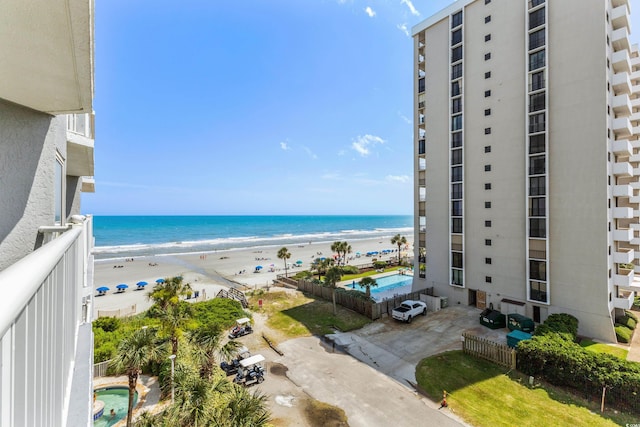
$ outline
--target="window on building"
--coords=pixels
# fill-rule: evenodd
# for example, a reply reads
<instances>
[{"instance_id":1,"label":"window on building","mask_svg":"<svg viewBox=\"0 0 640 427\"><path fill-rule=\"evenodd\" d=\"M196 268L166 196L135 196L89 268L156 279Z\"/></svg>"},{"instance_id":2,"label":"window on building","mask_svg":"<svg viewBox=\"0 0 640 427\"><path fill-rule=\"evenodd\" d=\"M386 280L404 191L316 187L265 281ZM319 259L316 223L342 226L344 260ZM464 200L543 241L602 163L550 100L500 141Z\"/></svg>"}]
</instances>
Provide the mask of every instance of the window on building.
<instances>
[{"instance_id":1,"label":"window on building","mask_svg":"<svg viewBox=\"0 0 640 427\"><path fill-rule=\"evenodd\" d=\"M492 244L492 243L491 239L485 239L485 246L491 246Z\"/></svg>"},{"instance_id":2,"label":"window on building","mask_svg":"<svg viewBox=\"0 0 640 427\"><path fill-rule=\"evenodd\" d=\"M458 234L462 233L462 218L452 218L452 223L451 221L452 227L452 228L451 232L454 233Z\"/></svg>"},{"instance_id":3,"label":"window on building","mask_svg":"<svg viewBox=\"0 0 640 427\"><path fill-rule=\"evenodd\" d=\"M451 33L451 45L454 46L462 42L462 30L461 28L456 30Z\"/></svg>"},{"instance_id":4,"label":"window on building","mask_svg":"<svg viewBox=\"0 0 640 427\"><path fill-rule=\"evenodd\" d=\"M544 175L539 177L533 177L529 178L529 196L542 196L546 194L545 183L545 179Z\"/></svg>"},{"instance_id":5,"label":"window on building","mask_svg":"<svg viewBox=\"0 0 640 427\"><path fill-rule=\"evenodd\" d=\"M485 190L491 190L492 187L491 183L486 183L484 184Z\"/></svg>"},{"instance_id":6,"label":"window on building","mask_svg":"<svg viewBox=\"0 0 640 427\"><path fill-rule=\"evenodd\" d=\"M535 238L546 238L546 220L543 218L530 218L529 221L530 221L529 236Z\"/></svg>"},{"instance_id":7,"label":"window on building","mask_svg":"<svg viewBox=\"0 0 640 427\"><path fill-rule=\"evenodd\" d=\"M544 28L533 32L529 34L529 50L533 50L544 45L545 43L545 30Z\"/></svg>"},{"instance_id":8,"label":"window on building","mask_svg":"<svg viewBox=\"0 0 640 427\"><path fill-rule=\"evenodd\" d=\"M537 114L533 114L529 116L529 133L544 132L546 122L545 117L546 117L544 113L539 113Z\"/></svg>"},{"instance_id":9,"label":"window on building","mask_svg":"<svg viewBox=\"0 0 640 427\"><path fill-rule=\"evenodd\" d=\"M485 276L485 282L488 283L492 283L492 277L490 276Z\"/></svg>"},{"instance_id":10,"label":"window on building","mask_svg":"<svg viewBox=\"0 0 640 427\"><path fill-rule=\"evenodd\" d=\"M461 94L461 83L460 81L456 81L451 83L451 96L457 96Z\"/></svg>"},{"instance_id":11,"label":"window on building","mask_svg":"<svg viewBox=\"0 0 640 427\"><path fill-rule=\"evenodd\" d=\"M530 76L530 91L534 91L546 88L545 87L545 82L544 71L540 71L538 72L532 73Z\"/></svg>"},{"instance_id":12,"label":"window on building","mask_svg":"<svg viewBox=\"0 0 640 427\"><path fill-rule=\"evenodd\" d=\"M462 46L460 46L453 48L451 51L451 62L453 63L458 61L462 59Z\"/></svg>"},{"instance_id":13,"label":"window on building","mask_svg":"<svg viewBox=\"0 0 640 427\"><path fill-rule=\"evenodd\" d=\"M451 144L452 148L462 147L462 132L456 132L451 134Z\"/></svg>"},{"instance_id":14,"label":"window on building","mask_svg":"<svg viewBox=\"0 0 640 427\"><path fill-rule=\"evenodd\" d=\"M452 267L455 268L463 268L463 254L459 252L451 252Z\"/></svg>"},{"instance_id":15,"label":"window on building","mask_svg":"<svg viewBox=\"0 0 640 427\"><path fill-rule=\"evenodd\" d=\"M529 9L533 8L539 5L544 3L546 1L544 0L530 0L529 3Z\"/></svg>"},{"instance_id":16,"label":"window on building","mask_svg":"<svg viewBox=\"0 0 640 427\"><path fill-rule=\"evenodd\" d=\"M456 269L452 269L452 284L454 285L463 286L463 270Z\"/></svg>"},{"instance_id":17,"label":"window on building","mask_svg":"<svg viewBox=\"0 0 640 427\"><path fill-rule=\"evenodd\" d=\"M486 135L491 134L491 128L489 127L484 129L484 134Z\"/></svg>"},{"instance_id":18,"label":"window on building","mask_svg":"<svg viewBox=\"0 0 640 427\"><path fill-rule=\"evenodd\" d=\"M486 53L484 56L484 60L486 61L491 59L491 53L489 52L490 53Z\"/></svg>"},{"instance_id":19,"label":"window on building","mask_svg":"<svg viewBox=\"0 0 640 427\"><path fill-rule=\"evenodd\" d=\"M529 161L529 175L539 175L545 173L545 154L542 155L530 156Z\"/></svg>"},{"instance_id":20,"label":"window on building","mask_svg":"<svg viewBox=\"0 0 640 427\"><path fill-rule=\"evenodd\" d=\"M485 146L484 148L484 152L486 153L490 153L491 151L491 146L489 145L490 146Z\"/></svg>"},{"instance_id":21,"label":"window on building","mask_svg":"<svg viewBox=\"0 0 640 427\"><path fill-rule=\"evenodd\" d=\"M487 71L489 72L485 72L484 78L487 79L491 78L491 71Z\"/></svg>"},{"instance_id":22,"label":"window on building","mask_svg":"<svg viewBox=\"0 0 640 427\"><path fill-rule=\"evenodd\" d=\"M530 274L530 279L537 280L546 281L546 261L529 260Z\"/></svg>"},{"instance_id":23,"label":"window on building","mask_svg":"<svg viewBox=\"0 0 640 427\"><path fill-rule=\"evenodd\" d=\"M488 209L492 207L490 206L492 206L490 201L485 201L484 204L485 208Z\"/></svg>"},{"instance_id":24,"label":"window on building","mask_svg":"<svg viewBox=\"0 0 640 427\"><path fill-rule=\"evenodd\" d=\"M486 220L485 223L485 227L489 228L492 227L492 221L490 220Z\"/></svg>"},{"instance_id":25,"label":"window on building","mask_svg":"<svg viewBox=\"0 0 640 427\"><path fill-rule=\"evenodd\" d=\"M491 40L491 34L486 34L484 39L486 43L487 42Z\"/></svg>"},{"instance_id":26,"label":"window on building","mask_svg":"<svg viewBox=\"0 0 640 427\"><path fill-rule=\"evenodd\" d=\"M529 28L530 30L542 25L545 23L545 9L544 7L530 13L529 14Z\"/></svg>"},{"instance_id":27,"label":"window on building","mask_svg":"<svg viewBox=\"0 0 640 427\"><path fill-rule=\"evenodd\" d=\"M529 201L529 216L534 217L542 217L546 216L546 199L543 197L532 197Z\"/></svg>"},{"instance_id":28,"label":"window on building","mask_svg":"<svg viewBox=\"0 0 640 427\"><path fill-rule=\"evenodd\" d=\"M491 115L491 109L485 109L484 111L484 115L487 116Z\"/></svg>"},{"instance_id":29,"label":"window on building","mask_svg":"<svg viewBox=\"0 0 640 427\"><path fill-rule=\"evenodd\" d=\"M490 3L492 1L490 0L485 0L485 5Z\"/></svg>"},{"instance_id":30,"label":"window on building","mask_svg":"<svg viewBox=\"0 0 640 427\"><path fill-rule=\"evenodd\" d=\"M462 114L458 114L460 115L453 116L451 119L451 131L457 131L461 129L462 129Z\"/></svg>"},{"instance_id":31,"label":"window on building","mask_svg":"<svg viewBox=\"0 0 640 427\"><path fill-rule=\"evenodd\" d=\"M488 265L492 264L492 258L485 258L485 264L490 264Z\"/></svg>"},{"instance_id":32,"label":"window on building","mask_svg":"<svg viewBox=\"0 0 640 427\"><path fill-rule=\"evenodd\" d=\"M489 16L485 16L485 23L487 23L491 22L491 15L487 15Z\"/></svg>"},{"instance_id":33,"label":"window on building","mask_svg":"<svg viewBox=\"0 0 640 427\"><path fill-rule=\"evenodd\" d=\"M462 25L463 15L462 16L462 11L459 11L451 16L451 27L452 29Z\"/></svg>"},{"instance_id":34,"label":"window on building","mask_svg":"<svg viewBox=\"0 0 640 427\"><path fill-rule=\"evenodd\" d=\"M530 299L536 301L547 302L547 287L546 283L535 281L530 281Z\"/></svg>"},{"instance_id":35,"label":"window on building","mask_svg":"<svg viewBox=\"0 0 640 427\"><path fill-rule=\"evenodd\" d=\"M486 90L484 93L484 97L490 97L491 95L491 90Z\"/></svg>"},{"instance_id":36,"label":"window on building","mask_svg":"<svg viewBox=\"0 0 640 427\"><path fill-rule=\"evenodd\" d=\"M484 168L485 172L487 172L491 171L491 165L489 164L485 165Z\"/></svg>"},{"instance_id":37,"label":"window on building","mask_svg":"<svg viewBox=\"0 0 640 427\"><path fill-rule=\"evenodd\" d=\"M452 183L457 182L462 182L462 168L461 166L451 167L451 181Z\"/></svg>"},{"instance_id":38,"label":"window on building","mask_svg":"<svg viewBox=\"0 0 640 427\"><path fill-rule=\"evenodd\" d=\"M455 183L451 185L451 199L453 200L458 199L462 199L463 193L462 184L460 183Z\"/></svg>"},{"instance_id":39,"label":"window on building","mask_svg":"<svg viewBox=\"0 0 640 427\"><path fill-rule=\"evenodd\" d=\"M451 216L458 217L462 216L462 203L461 199L456 201L452 201L451 204Z\"/></svg>"},{"instance_id":40,"label":"window on building","mask_svg":"<svg viewBox=\"0 0 640 427\"><path fill-rule=\"evenodd\" d=\"M545 56L546 54L545 49L543 49L536 52L529 54L529 71L533 71L543 67L545 66Z\"/></svg>"},{"instance_id":41,"label":"window on building","mask_svg":"<svg viewBox=\"0 0 640 427\"><path fill-rule=\"evenodd\" d=\"M459 78L462 77L462 72L463 68L462 67L462 63L457 63L459 64L452 65L451 78L451 80L454 80Z\"/></svg>"},{"instance_id":42,"label":"window on building","mask_svg":"<svg viewBox=\"0 0 640 427\"><path fill-rule=\"evenodd\" d=\"M451 164L454 165L458 165L462 164L463 159L462 150L463 149L455 149L451 151Z\"/></svg>"},{"instance_id":43,"label":"window on building","mask_svg":"<svg viewBox=\"0 0 640 427\"><path fill-rule=\"evenodd\" d=\"M419 140L418 149L418 153L421 154L425 154L426 150L426 146L424 138L423 140Z\"/></svg>"},{"instance_id":44,"label":"window on building","mask_svg":"<svg viewBox=\"0 0 640 427\"><path fill-rule=\"evenodd\" d=\"M460 97L458 98L454 98L452 101L452 114L456 114L462 112L462 98Z\"/></svg>"},{"instance_id":45,"label":"window on building","mask_svg":"<svg viewBox=\"0 0 640 427\"><path fill-rule=\"evenodd\" d=\"M546 97L544 91L533 94L529 96L529 111L532 112L543 110L546 108L545 102Z\"/></svg>"},{"instance_id":46,"label":"window on building","mask_svg":"<svg viewBox=\"0 0 640 427\"><path fill-rule=\"evenodd\" d=\"M536 135L530 136L529 151L530 154L533 154L545 152L545 134L540 134Z\"/></svg>"},{"instance_id":47,"label":"window on building","mask_svg":"<svg viewBox=\"0 0 640 427\"><path fill-rule=\"evenodd\" d=\"M424 78L420 78L419 81L419 92L421 93L425 91L425 80Z\"/></svg>"}]
</instances>

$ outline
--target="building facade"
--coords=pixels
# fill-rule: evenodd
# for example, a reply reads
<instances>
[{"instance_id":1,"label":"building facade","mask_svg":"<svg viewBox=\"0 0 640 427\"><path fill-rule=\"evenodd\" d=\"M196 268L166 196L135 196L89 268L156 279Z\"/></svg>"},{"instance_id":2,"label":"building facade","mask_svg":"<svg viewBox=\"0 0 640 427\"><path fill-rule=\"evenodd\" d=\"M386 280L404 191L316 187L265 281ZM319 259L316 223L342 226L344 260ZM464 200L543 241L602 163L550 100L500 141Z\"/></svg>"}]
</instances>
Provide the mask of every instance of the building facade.
<instances>
[{"instance_id":1,"label":"building facade","mask_svg":"<svg viewBox=\"0 0 640 427\"><path fill-rule=\"evenodd\" d=\"M91 300L93 284L92 218L80 215L80 192L93 192L94 159L93 92L94 77L93 48L94 0L51 0L34 4L20 0L6 0L3 4L0 20L0 117L0 287L2 294L0 301L0 426L93 426L92 370L93 366L93 337L91 329Z\"/></svg>"},{"instance_id":2,"label":"building facade","mask_svg":"<svg viewBox=\"0 0 640 427\"><path fill-rule=\"evenodd\" d=\"M626 0L459 0L413 28L414 50L415 247L416 271L413 290L433 287L436 294L447 298L449 304L462 304L526 315L541 323L550 313L570 313L580 320L580 334L607 341L615 342L614 319L625 309L630 308L640 283L633 280L640 255L640 162L640 59L637 46L630 43L630 1Z\"/></svg>"}]
</instances>

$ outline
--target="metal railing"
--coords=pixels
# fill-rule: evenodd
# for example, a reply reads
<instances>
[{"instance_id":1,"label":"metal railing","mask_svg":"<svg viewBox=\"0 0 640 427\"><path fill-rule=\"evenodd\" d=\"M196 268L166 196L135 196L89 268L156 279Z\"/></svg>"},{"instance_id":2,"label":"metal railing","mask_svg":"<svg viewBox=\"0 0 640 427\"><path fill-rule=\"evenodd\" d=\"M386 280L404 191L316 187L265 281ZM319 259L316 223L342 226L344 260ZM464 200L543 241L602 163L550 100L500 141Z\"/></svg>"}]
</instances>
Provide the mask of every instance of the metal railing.
<instances>
[{"instance_id":1,"label":"metal railing","mask_svg":"<svg viewBox=\"0 0 640 427\"><path fill-rule=\"evenodd\" d=\"M84 323L90 321L89 309L91 276L90 255L92 244L91 217L87 219L77 217L67 231L57 230L58 236L12 265L0 272L0 288L3 294L0 303L0 426L66 426L75 374L74 368L79 365L77 351L79 328ZM92 357L90 349L86 357ZM85 402L73 402L79 406Z\"/></svg>"}]
</instances>

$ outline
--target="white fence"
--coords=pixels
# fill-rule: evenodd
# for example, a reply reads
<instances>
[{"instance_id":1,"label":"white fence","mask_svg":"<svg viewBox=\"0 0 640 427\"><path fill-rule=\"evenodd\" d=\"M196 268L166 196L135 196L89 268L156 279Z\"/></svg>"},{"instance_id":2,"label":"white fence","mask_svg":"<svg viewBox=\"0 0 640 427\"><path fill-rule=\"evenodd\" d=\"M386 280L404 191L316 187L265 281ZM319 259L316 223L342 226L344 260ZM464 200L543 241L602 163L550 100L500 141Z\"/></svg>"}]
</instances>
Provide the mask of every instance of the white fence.
<instances>
[{"instance_id":1,"label":"white fence","mask_svg":"<svg viewBox=\"0 0 640 427\"><path fill-rule=\"evenodd\" d=\"M90 253L92 245L91 219L76 219L77 224L55 230L44 230L55 234L47 243L0 273L0 287L2 294L0 305L0 426L20 427L25 426L66 426L69 422L70 403L87 406L71 409L76 414L90 411L90 397L79 401L72 397L72 389L81 395L86 390L89 395L91 386L89 364L87 368L89 378L86 384L77 384L75 368L86 365L84 360L77 360L78 333L82 324L88 321L91 280L87 278L92 274ZM92 357L89 346L86 355L82 353L79 358Z\"/></svg>"}]
</instances>

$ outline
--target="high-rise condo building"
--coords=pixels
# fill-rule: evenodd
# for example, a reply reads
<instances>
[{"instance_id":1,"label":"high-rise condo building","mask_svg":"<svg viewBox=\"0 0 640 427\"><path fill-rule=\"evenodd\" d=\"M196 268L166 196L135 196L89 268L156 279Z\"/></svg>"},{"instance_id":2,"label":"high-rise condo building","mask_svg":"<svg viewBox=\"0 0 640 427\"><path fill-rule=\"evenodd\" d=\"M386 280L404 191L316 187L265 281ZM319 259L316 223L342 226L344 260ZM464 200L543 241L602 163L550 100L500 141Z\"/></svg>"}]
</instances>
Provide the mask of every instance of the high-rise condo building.
<instances>
[{"instance_id":1,"label":"high-rise condo building","mask_svg":"<svg viewBox=\"0 0 640 427\"><path fill-rule=\"evenodd\" d=\"M91 297L93 292L92 218L80 215L80 193L94 190L94 150L93 111L94 67L93 54L94 0L53 0L41 1L5 0L0 10L0 195L0 427L93 427L93 346Z\"/></svg>"},{"instance_id":2,"label":"high-rise condo building","mask_svg":"<svg viewBox=\"0 0 640 427\"><path fill-rule=\"evenodd\" d=\"M630 43L630 0L460 0L413 27L414 51L415 248L416 269L413 290L431 287L448 302L523 314L541 323L550 313L570 313L580 320L580 334L607 341L615 341L614 323L616 315L631 307L635 291L640 290L640 281L633 280L640 256L640 58L637 46Z\"/></svg>"}]
</instances>

